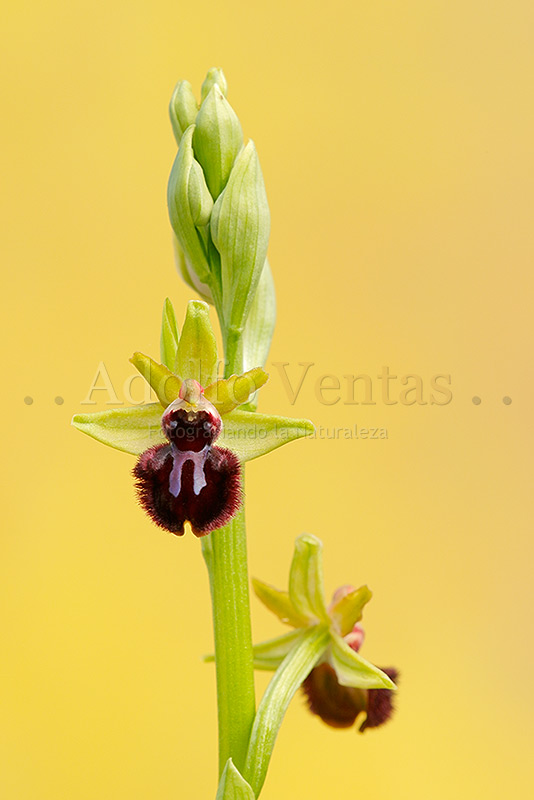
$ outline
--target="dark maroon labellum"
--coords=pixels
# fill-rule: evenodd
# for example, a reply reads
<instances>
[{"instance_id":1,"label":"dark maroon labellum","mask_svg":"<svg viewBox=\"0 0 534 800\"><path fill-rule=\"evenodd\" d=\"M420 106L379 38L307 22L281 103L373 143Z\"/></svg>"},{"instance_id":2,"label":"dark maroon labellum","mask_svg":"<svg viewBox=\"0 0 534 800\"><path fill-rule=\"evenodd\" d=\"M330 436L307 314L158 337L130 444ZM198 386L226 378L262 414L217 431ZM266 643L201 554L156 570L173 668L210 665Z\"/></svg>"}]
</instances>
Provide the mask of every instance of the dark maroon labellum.
<instances>
[{"instance_id":1,"label":"dark maroon labellum","mask_svg":"<svg viewBox=\"0 0 534 800\"><path fill-rule=\"evenodd\" d=\"M183 535L185 522L190 522L194 535L202 536L226 524L239 508L241 500L240 465L236 456L229 450L216 447L209 447L203 466L203 472L206 483L196 495L194 489L195 462L188 459L182 464L180 492L175 497L169 490L170 478L174 465L171 445L162 444L151 448L142 454L134 469L139 500L142 506L157 525L177 535Z\"/></svg>"},{"instance_id":2,"label":"dark maroon labellum","mask_svg":"<svg viewBox=\"0 0 534 800\"><path fill-rule=\"evenodd\" d=\"M346 728L352 726L360 713L366 710L366 703L365 692L361 690L343 686L339 683L335 670L328 663L322 663L313 669L302 685L303 690L306 696L310 711L320 717L324 722L333 727L340 728Z\"/></svg>"},{"instance_id":3,"label":"dark maroon labellum","mask_svg":"<svg viewBox=\"0 0 534 800\"><path fill-rule=\"evenodd\" d=\"M193 402L184 399L182 395L167 408L162 418L162 428L170 444L160 444L146 450L140 457L133 471L140 503L156 524L177 535L183 535L185 522L189 522L195 536L202 536L226 524L236 512L241 502L240 462L232 451L212 445L222 429L221 418L212 404L203 397L201 387L193 381L186 387Z\"/></svg>"},{"instance_id":4,"label":"dark maroon labellum","mask_svg":"<svg viewBox=\"0 0 534 800\"><path fill-rule=\"evenodd\" d=\"M393 692L388 689L371 689L367 691L367 717L359 729L362 733L365 729L377 727L385 723L391 716L394 710L393 701ZM398 680L398 671L394 668L381 668L395 684Z\"/></svg>"},{"instance_id":5,"label":"dark maroon labellum","mask_svg":"<svg viewBox=\"0 0 534 800\"><path fill-rule=\"evenodd\" d=\"M361 713L366 712L366 718L359 727L361 733L367 728L377 727L387 721L391 716L394 709L392 701L393 693L390 689L375 689L365 690L343 686L339 683L335 670L328 663L322 663L313 669L303 683L302 688L307 700L310 711L318 716L327 724L336 728L345 728L350 727L354 724ZM394 681L397 677L397 670L390 668L382 670Z\"/></svg>"}]
</instances>

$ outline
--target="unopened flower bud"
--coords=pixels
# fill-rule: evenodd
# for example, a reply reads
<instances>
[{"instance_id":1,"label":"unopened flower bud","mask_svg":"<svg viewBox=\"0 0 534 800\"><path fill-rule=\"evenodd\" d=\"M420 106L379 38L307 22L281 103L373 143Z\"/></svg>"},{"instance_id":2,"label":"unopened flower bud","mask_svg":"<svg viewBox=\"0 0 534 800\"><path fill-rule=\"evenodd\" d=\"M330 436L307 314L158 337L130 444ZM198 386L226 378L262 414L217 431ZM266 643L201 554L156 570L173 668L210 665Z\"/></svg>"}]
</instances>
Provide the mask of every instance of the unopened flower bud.
<instances>
[{"instance_id":1,"label":"unopened flower bud","mask_svg":"<svg viewBox=\"0 0 534 800\"><path fill-rule=\"evenodd\" d=\"M191 142L194 129L192 124L183 135L178 153L171 171L168 187L168 206L171 225L188 261L201 282L206 282L210 274L210 266L207 259L202 236L197 228L197 224L202 225L209 216L208 209L211 211L209 192L203 178L202 169L195 160Z\"/></svg>"},{"instance_id":2,"label":"unopened flower bud","mask_svg":"<svg viewBox=\"0 0 534 800\"><path fill-rule=\"evenodd\" d=\"M221 257L221 271L224 321L226 329L242 330L246 321L266 259L270 228L270 214L261 169L253 141L249 142L241 151L232 168L227 185L216 201L211 215L210 228L213 241Z\"/></svg>"},{"instance_id":3,"label":"unopened flower bud","mask_svg":"<svg viewBox=\"0 0 534 800\"><path fill-rule=\"evenodd\" d=\"M213 208L213 200L205 180L202 168L198 162L193 159L191 165L191 169L189 177L188 190L189 205L193 222L196 227L203 227L209 222L211 213Z\"/></svg>"},{"instance_id":4,"label":"unopened flower bud","mask_svg":"<svg viewBox=\"0 0 534 800\"><path fill-rule=\"evenodd\" d=\"M227 81L222 69L218 67L212 67L208 72L201 88L201 102L203 102L214 85L218 85L222 93L226 96L227 92Z\"/></svg>"},{"instance_id":5,"label":"unopened flower bud","mask_svg":"<svg viewBox=\"0 0 534 800\"><path fill-rule=\"evenodd\" d=\"M206 181L213 198L217 198L226 185L235 160L243 144L243 133L238 117L224 96L218 84L215 83L202 103L196 119L196 125L193 137L193 146L196 158L202 166L206 177Z\"/></svg>"},{"instance_id":6,"label":"unopened flower bud","mask_svg":"<svg viewBox=\"0 0 534 800\"><path fill-rule=\"evenodd\" d=\"M169 106L169 113L172 126L176 141L178 145L184 132L190 125L194 123L198 110L198 106L190 82L183 80L177 83L171 98Z\"/></svg>"}]
</instances>

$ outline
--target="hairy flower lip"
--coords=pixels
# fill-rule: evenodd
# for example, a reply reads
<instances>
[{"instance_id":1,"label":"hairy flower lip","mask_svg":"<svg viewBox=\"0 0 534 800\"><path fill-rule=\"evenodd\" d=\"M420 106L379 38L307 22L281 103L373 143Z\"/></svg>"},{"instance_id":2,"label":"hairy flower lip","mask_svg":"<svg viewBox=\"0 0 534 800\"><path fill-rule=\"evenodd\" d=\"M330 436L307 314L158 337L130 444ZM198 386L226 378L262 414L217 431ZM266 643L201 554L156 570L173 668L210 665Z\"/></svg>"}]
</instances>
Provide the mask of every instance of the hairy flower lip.
<instances>
[{"instance_id":1,"label":"hairy flower lip","mask_svg":"<svg viewBox=\"0 0 534 800\"><path fill-rule=\"evenodd\" d=\"M392 689L360 689L344 686L339 683L335 670L330 664L324 662L314 667L303 683L302 688L309 710L330 727L339 728L350 728L357 722L361 714L366 715L358 726L358 730L361 734L368 729L380 727L390 719L394 711L393 694ZM398 671L393 668L380 668L394 681L398 681Z\"/></svg>"}]
</instances>

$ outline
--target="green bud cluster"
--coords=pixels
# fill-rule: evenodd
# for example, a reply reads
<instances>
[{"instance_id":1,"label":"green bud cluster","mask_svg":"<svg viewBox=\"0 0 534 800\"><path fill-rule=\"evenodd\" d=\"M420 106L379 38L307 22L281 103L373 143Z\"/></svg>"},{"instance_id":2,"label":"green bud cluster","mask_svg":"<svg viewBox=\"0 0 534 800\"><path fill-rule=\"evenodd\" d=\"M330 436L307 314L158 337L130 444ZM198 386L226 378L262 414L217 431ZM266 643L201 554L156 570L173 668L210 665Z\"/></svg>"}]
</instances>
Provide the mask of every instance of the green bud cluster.
<instances>
[{"instance_id":1,"label":"green bud cluster","mask_svg":"<svg viewBox=\"0 0 534 800\"><path fill-rule=\"evenodd\" d=\"M190 82L182 80L176 85L169 107L171 121L178 147L178 152L171 171L168 187L169 216L174 233L178 268L185 281L205 299L215 304L226 344L241 340L243 369L265 363L274 327L275 309L273 280L266 260L270 226L270 216L261 168L254 144L251 140L245 144L241 125L234 110L226 98L227 82L221 69L211 68L201 89L201 103L198 107Z\"/></svg>"}]
</instances>

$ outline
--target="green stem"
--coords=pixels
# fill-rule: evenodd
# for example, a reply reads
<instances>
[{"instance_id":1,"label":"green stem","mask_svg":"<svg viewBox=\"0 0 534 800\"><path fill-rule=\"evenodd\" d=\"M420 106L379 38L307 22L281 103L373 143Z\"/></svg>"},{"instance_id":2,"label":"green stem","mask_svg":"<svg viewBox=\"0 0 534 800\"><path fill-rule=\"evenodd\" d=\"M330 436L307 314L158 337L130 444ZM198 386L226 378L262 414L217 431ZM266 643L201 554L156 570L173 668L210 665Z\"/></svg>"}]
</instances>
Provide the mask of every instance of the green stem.
<instances>
[{"instance_id":1,"label":"green stem","mask_svg":"<svg viewBox=\"0 0 534 800\"><path fill-rule=\"evenodd\" d=\"M243 371L243 331L229 328L226 332L225 339L225 355L226 359L225 368L225 378L229 377L233 374L241 374Z\"/></svg>"},{"instance_id":2,"label":"green stem","mask_svg":"<svg viewBox=\"0 0 534 800\"><path fill-rule=\"evenodd\" d=\"M251 630L244 509L242 507L229 524L202 539L202 549L209 573L213 613L217 690L219 742L219 775L223 770L229 757L240 771L243 767L255 713L254 679Z\"/></svg>"},{"instance_id":3,"label":"green stem","mask_svg":"<svg viewBox=\"0 0 534 800\"><path fill-rule=\"evenodd\" d=\"M219 776L230 756L239 771L243 768L255 714L254 677L245 520L245 510L243 505L228 525L202 538L202 551L209 573L214 630L218 715L219 747ZM226 366L225 377L241 371L242 357L241 337L228 337L225 343Z\"/></svg>"}]
</instances>

